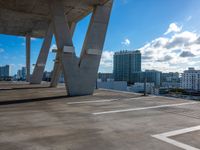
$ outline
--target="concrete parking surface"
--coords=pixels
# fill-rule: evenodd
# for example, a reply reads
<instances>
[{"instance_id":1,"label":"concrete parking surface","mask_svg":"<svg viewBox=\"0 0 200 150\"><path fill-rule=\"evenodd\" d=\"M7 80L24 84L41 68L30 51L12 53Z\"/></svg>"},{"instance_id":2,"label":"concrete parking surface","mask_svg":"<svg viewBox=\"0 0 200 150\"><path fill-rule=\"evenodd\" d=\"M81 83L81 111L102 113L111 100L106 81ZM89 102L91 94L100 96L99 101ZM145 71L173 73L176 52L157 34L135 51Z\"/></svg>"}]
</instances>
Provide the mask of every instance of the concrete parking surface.
<instances>
[{"instance_id":1,"label":"concrete parking surface","mask_svg":"<svg viewBox=\"0 0 200 150\"><path fill-rule=\"evenodd\" d=\"M93 96L70 97L66 96L66 92L63 86L56 88L48 88L48 85L40 85L34 86L23 84L0 83L0 149L3 150L178 150L190 148L196 150L200 149L199 137L200 129L200 106L199 102L179 99L153 96L149 96L145 97L137 94L105 90L96 90ZM164 136L168 134L173 136Z\"/></svg>"}]
</instances>

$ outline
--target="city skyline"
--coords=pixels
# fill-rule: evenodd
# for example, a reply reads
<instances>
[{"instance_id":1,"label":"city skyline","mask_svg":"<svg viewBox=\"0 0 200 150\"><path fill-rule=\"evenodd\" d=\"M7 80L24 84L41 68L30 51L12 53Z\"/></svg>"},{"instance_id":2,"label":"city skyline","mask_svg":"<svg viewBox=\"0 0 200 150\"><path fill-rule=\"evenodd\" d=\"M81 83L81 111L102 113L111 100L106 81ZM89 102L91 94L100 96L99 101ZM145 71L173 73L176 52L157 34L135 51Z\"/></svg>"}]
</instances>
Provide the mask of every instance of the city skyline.
<instances>
[{"instance_id":1,"label":"city skyline","mask_svg":"<svg viewBox=\"0 0 200 150\"><path fill-rule=\"evenodd\" d=\"M143 0L134 2L130 0L120 0L115 2L105 44L100 67L99 72L113 72L113 53L124 49L131 50L139 49L142 53L142 70L149 69L154 69L165 72L181 72L189 67L195 67L196 69L200 69L199 55L200 53L200 23L198 23L200 12L197 7L200 3L198 0L186 1L188 0L164 1L155 0L150 2ZM25 65L25 38L5 35L0 35L0 64L3 65L10 64L13 69L12 74L16 73L18 69ZM76 46L78 56L79 55L86 30L84 26L89 23L90 15L77 25L77 29L73 40ZM42 41L41 39L32 38L31 49L31 64L35 64L37 59ZM55 53L50 53L49 56L46 68L47 71L51 71L53 67L53 61L55 58ZM51 49L55 47L55 40L52 41Z\"/></svg>"}]
</instances>

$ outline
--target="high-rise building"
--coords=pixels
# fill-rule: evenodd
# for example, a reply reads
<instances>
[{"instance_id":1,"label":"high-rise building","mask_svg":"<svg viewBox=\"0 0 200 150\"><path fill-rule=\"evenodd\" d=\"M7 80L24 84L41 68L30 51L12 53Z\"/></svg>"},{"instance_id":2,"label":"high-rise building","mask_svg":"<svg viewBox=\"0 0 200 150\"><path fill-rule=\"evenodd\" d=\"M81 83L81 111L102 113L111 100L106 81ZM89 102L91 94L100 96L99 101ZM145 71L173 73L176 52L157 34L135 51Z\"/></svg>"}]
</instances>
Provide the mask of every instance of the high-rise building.
<instances>
[{"instance_id":1,"label":"high-rise building","mask_svg":"<svg viewBox=\"0 0 200 150\"><path fill-rule=\"evenodd\" d=\"M17 79L20 80L26 80L26 67L23 67L17 71Z\"/></svg>"},{"instance_id":2,"label":"high-rise building","mask_svg":"<svg viewBox=\"0 0 200 150\"><path fill-rule=\"evenodd\" d=\"M22 67L21 71L22 69L22 79L25 80L26 78L26 67Z\"/></svg>"},{"instance_id":3,"label":"high-rise building","mask_svg":"<svg viewBox=\"0 0 200 150\"><path fill-rule=\"evenodd\" d=\"M20 68L17 72L17 78L18 80L22 80L22 70Z\"/></svg>"},{"instance_id":4,"label":"high-rise building","mask_svg":"<svg viewBox=\"0 0 200 150\"><path fill-rule=\"evenodd\" d=\"M9 65L4 65L6 66L0 66L0 78L6 78L11 76L11 70L9 69L11 69Z\"/></svg>"},{"instance_id":5,"label":"high-rise building","mask_svg":"<svg viewBox=\"0 0 200 150\"><path fill-rule=\"evenodd\" d=\"M183 89L187 89L192 90L200 91L200 70L196 70L193 68L189 68L187 71L186 69L182 75L181 80L181 86Z\"/></svg>"},{"instance_id":6,"label":"high-rise building","mask_svg":"<svg viewBox=\"0 0 200 150\"><path fill-rule=\"evenodd\" d=\"M114 55L114 69L113 67L114 79L116 81L125 81L130 82L131 76L132 73L136 72L140 72L141 70L141 54L139 50L135 50L137 51L124 51L116 52Z\"/></svg>"}]
</instances>

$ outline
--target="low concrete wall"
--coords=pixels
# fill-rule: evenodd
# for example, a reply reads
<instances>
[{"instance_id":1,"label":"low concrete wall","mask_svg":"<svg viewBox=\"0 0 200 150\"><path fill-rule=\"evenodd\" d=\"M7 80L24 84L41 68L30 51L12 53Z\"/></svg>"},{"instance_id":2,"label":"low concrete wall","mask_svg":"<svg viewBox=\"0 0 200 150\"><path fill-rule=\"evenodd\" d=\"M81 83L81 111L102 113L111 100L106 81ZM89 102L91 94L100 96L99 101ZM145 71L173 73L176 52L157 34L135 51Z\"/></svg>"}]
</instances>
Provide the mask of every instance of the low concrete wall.
<instances>
[{"instance_id":1,"label":"low concrete wall","mask_svg":"<svg viewBox=\"0 0 200 150\"><path fill-rule=\"evenodd\" d=\"M123 91L127 91L127 82L123 81L112 81L110 82L97 82L97 87L99 88L110 89Z\"/></svg>"}]
</instances>

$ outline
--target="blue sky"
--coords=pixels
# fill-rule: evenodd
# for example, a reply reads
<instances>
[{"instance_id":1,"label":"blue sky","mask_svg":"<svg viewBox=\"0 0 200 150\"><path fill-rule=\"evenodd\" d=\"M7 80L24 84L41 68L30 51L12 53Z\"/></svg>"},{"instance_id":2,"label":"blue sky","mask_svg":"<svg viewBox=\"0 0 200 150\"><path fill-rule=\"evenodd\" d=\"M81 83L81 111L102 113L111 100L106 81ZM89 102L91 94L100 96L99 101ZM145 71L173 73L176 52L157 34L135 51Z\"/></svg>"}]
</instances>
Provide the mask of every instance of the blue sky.
<instances>
[{"instance_id":1,"label":"blue sky","mask_svg":"<svg viewBox=\"0 0 200 150\"><path fill-rule=\"evenodd\" d=\"M155 69L163 71L177 71L181 72L185 69L192 66L200 70L200 37L199 39L200 31L200 1L198 0L115 0L105 43L104 50L99 71L102 72L112 72L112 58L114 52L125 49L130 50L140 49L143 55L142 68L143 70L148 69ZM11 64L12 66L12 74L16 73L17 69L25 65L25 39L22 37L4 35L0 35L0 65ZM74 42L77 54L79 55L88 25L90 17L90 15L78 23L73 40ZM42 39L32 39L31 44L31 64L35 64L42 43ZM50 71L53 66L53 60L56 54L50 53L48 59L46 70ZM53 39L52 47L56 44Z\"/></svg>"}]
</instances>

